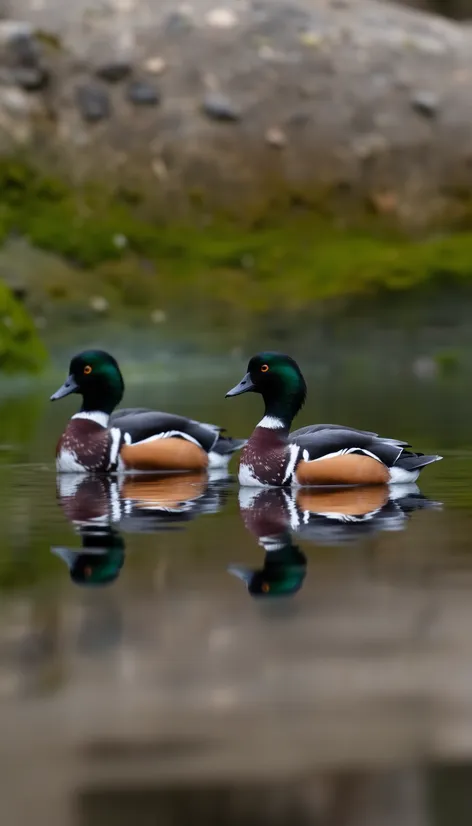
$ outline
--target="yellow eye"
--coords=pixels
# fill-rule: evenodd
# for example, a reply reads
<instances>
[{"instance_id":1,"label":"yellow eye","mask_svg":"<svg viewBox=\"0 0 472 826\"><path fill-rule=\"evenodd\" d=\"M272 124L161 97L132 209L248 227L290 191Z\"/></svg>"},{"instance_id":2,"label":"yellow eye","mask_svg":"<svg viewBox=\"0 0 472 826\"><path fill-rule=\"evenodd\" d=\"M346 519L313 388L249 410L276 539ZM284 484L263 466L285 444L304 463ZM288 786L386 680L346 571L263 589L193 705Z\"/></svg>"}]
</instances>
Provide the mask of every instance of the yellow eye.
<instances>
[{"instance_id":1,"label":"yellow eye","mask_svg":"<svg viewBox=\"0 0 472 826\"><path fill-rule=\"evenodd\" d=\"M270 591L270 587L268 583L263 583L261 587L261 588L264 593L268 593Z\"/></svg>"},{"instance_id":2,"label":"yellow eye","mask_svg":"<svg viewBox=\"0 0 472 826\"><path fill-rule=\"evenodd\" d=\"M261 372L267 372L269 370L269 366L267 364L263 364L261 367Z\"/></svg>"},{"instance_id":3,"label":"yellow eye","mask_svg":"<svg viewBox=\"0 0 472 826\"><path fill-rule=\"evenodd\" d=\"M83 371L86 376L92 372L92 368L90 365L86 365Z\"/></svg>"}]
</instances>

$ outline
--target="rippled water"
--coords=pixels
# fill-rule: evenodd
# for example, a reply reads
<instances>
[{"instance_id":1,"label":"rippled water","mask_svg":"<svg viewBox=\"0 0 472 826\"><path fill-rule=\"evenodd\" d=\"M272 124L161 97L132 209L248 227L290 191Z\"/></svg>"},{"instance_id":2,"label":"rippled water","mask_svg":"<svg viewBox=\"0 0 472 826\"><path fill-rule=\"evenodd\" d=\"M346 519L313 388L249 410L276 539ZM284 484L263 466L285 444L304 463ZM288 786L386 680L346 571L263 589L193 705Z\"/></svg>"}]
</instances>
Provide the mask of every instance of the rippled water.
<instances>
[{"instance_id":1,"label":"rippled water","mask_svg":"<svg viewBox=\"0 0 472 826\"><path fill-rule=\"evenodd\" d=\"M0 550L0 785L5 822L61 824L186 824L201 820L211 824L308 823L347 826L461 826L471 822L472 738L472 516L469 393L464 379L418 383L404 380L365 383L317 381L299 423L336 420L412 441L420 450L440 452L446 460L424 471L420 489L385 490L240 492L235 479L160 478L56 480L52 459L56 439L76 402L47 403L53 385L5 398L1 405L0 500L2 539ZM261 409L257 397L224 401L224 391L240 377L238 368L227 376L129 386L126 404L147 404L227 425L233 436L247 436Z\"/></svg>"}]
</instances>

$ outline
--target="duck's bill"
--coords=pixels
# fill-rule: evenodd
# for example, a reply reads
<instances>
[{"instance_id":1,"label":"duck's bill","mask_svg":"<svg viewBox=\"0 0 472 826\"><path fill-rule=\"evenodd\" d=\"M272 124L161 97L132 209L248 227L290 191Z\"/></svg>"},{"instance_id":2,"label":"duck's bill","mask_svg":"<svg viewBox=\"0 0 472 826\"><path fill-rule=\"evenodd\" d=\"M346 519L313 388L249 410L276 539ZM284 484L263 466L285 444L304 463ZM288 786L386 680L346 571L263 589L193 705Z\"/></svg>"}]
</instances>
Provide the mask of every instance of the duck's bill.
<instances>
[{"instance_id":1,"label":"duck's bill","mask_svg":"<svg viewBox=\"0 0 472 826\"><path fill-rule=\"evenodd\" d=\"M50 549L52 553L56 556L60 558L66 563L69 568L74 564L77 558L79 551L61 546L52 546Z\"/></svg>"},{"instance_id":2,"label":"duck's bill","mask_svg":"<svg viewBox=\"0 0 472 826\"><path fill-rule=\"evenodd\" d=\"M255 387L252 381L249 373L247 373L241 381L236 386L226 393L226 397L230 397L239 395L247 392L254 391Z\"/></svg>"},{"instance_id":3,"label":"duck's bill","mask_svg":"<svg viewBox=\"0 0 472 826\"><path fill-rule=\"evenodd\" d=\"M253 571L250 569L242 566L234 565L230 565L227 569L228 573L238 578L247 584L249 584L253 574Z\"/></svg>"},{"instance_id":4,"label":"duck's bill","mask_svg":"<svg viewBox=\"0 0 472 826\"><path fill-rule=\"evenodd\" d=\"M69 376L62 386L50 397L51 401L57 400L75 392L79 391L78 385L73 376Z\"/></svg>"}]
</instances>

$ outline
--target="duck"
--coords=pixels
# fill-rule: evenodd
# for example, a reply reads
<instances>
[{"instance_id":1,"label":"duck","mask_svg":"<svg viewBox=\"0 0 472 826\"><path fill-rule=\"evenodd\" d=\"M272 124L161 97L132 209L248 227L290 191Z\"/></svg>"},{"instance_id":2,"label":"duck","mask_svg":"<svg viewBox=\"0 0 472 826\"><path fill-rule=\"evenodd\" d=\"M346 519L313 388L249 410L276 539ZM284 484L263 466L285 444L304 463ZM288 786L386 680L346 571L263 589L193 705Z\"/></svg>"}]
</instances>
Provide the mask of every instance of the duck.
<instances>
[{"instance_id":1,"label":"duck","mask_svg":"<svg viewBox=\"0 0 472 826\"><path fill-rule=\"evenodd\" d=\"M239 467L239 481L241 486L333 486L403 484L415 482L424 467L441 459L440 455L428 455L412 452L409 442L381 437L377 433L341 425L329 424L310 425L289 433L292 421L304 405L307 394L307 385L297 362L288 355L276 352L262 352L252 357L248 363L247 372L240 382L227 393L226 398L249 392L261 394L265 404L265 413L241 451Z\"/></svg>"},{"instance_id":2,"label":"duck","mask_svg":"<svg viewBox=\"0 0 472 826\"><path fill-rule=\"evenodd\" d=\"M414 483L405 485L332 488L258 488L240 487L238 494L241 517L245 527L257 540L264 552L263 564L255 567L231 564L226 571L244 582L250 595L254 597L269 598L295 595L303 586L307 571L308 560L306 555L294 541L294 537L301 541L323 546L340 546L350 544L382 532L404 530L413 512L420 510L440 510L441 503L426 498Z\"/></svg>"},{"instance_id":3,"label":"duck","mask_svg":"<svg viewBox=\"0 0 472 826\"><path fill-rule=\"evenodd\" d=\"M124 380L116 359L105 350L86 350L73 357L70 363L69 374L65 382L51 397L52 402L72 394L83 396L80 411L73 415L58 442L56 450L56 468L58 472L113 473L123 471L206 471L213 468L225 469L233 453L246 442L224 436L222 428L174 414L155 411L147 408L125 408L116 410L124 394Z\"/></svg>"}]
</instances>

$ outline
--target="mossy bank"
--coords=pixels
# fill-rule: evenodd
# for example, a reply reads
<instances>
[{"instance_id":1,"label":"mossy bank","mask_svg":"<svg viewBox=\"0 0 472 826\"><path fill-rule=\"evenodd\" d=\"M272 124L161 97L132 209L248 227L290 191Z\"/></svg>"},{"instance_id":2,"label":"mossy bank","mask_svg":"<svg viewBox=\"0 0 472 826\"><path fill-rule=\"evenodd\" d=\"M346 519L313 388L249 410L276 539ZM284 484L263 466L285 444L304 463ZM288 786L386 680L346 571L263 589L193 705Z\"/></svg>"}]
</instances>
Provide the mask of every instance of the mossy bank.
<instances>
[{"instance_id":1,"label":"mossy bank","mask_svg":"<svg viewBox=\"0 0 472 826\"><path fill-rule=\"evenodd\" d=\"M72 188L58 178L45 176L21 159L0 162L0 277L23 298L47 341L52 329L86 325L98 317L167 329L169 336L205 330L222 337L229 346L244 343L248 326L303 325L315 317L339 317L354 302L366 308L379 296L412 296L424 295L440 284L472 292L472 234L464 223L460 231L425 237L407 237L366 210L341 225L315 196L310 204L281 204L236 221L221 213L213 215L197 203L185 221L176 223L169 217L158 216L134 192L97 186ZM401 314L408 316L408 302L401 301Z\"/></svg>"},{"instance_id":2,"label":"mossy bank","mask_svg":"<svg viewBox=\"0 0 472 826\"><path fill-rule=\"evenodd\" d=\"M47 360L46 350L40 340L30 315L5 284L0 283L0 373L6 374L39 372Z\"/></svg>"}]
</instances>

